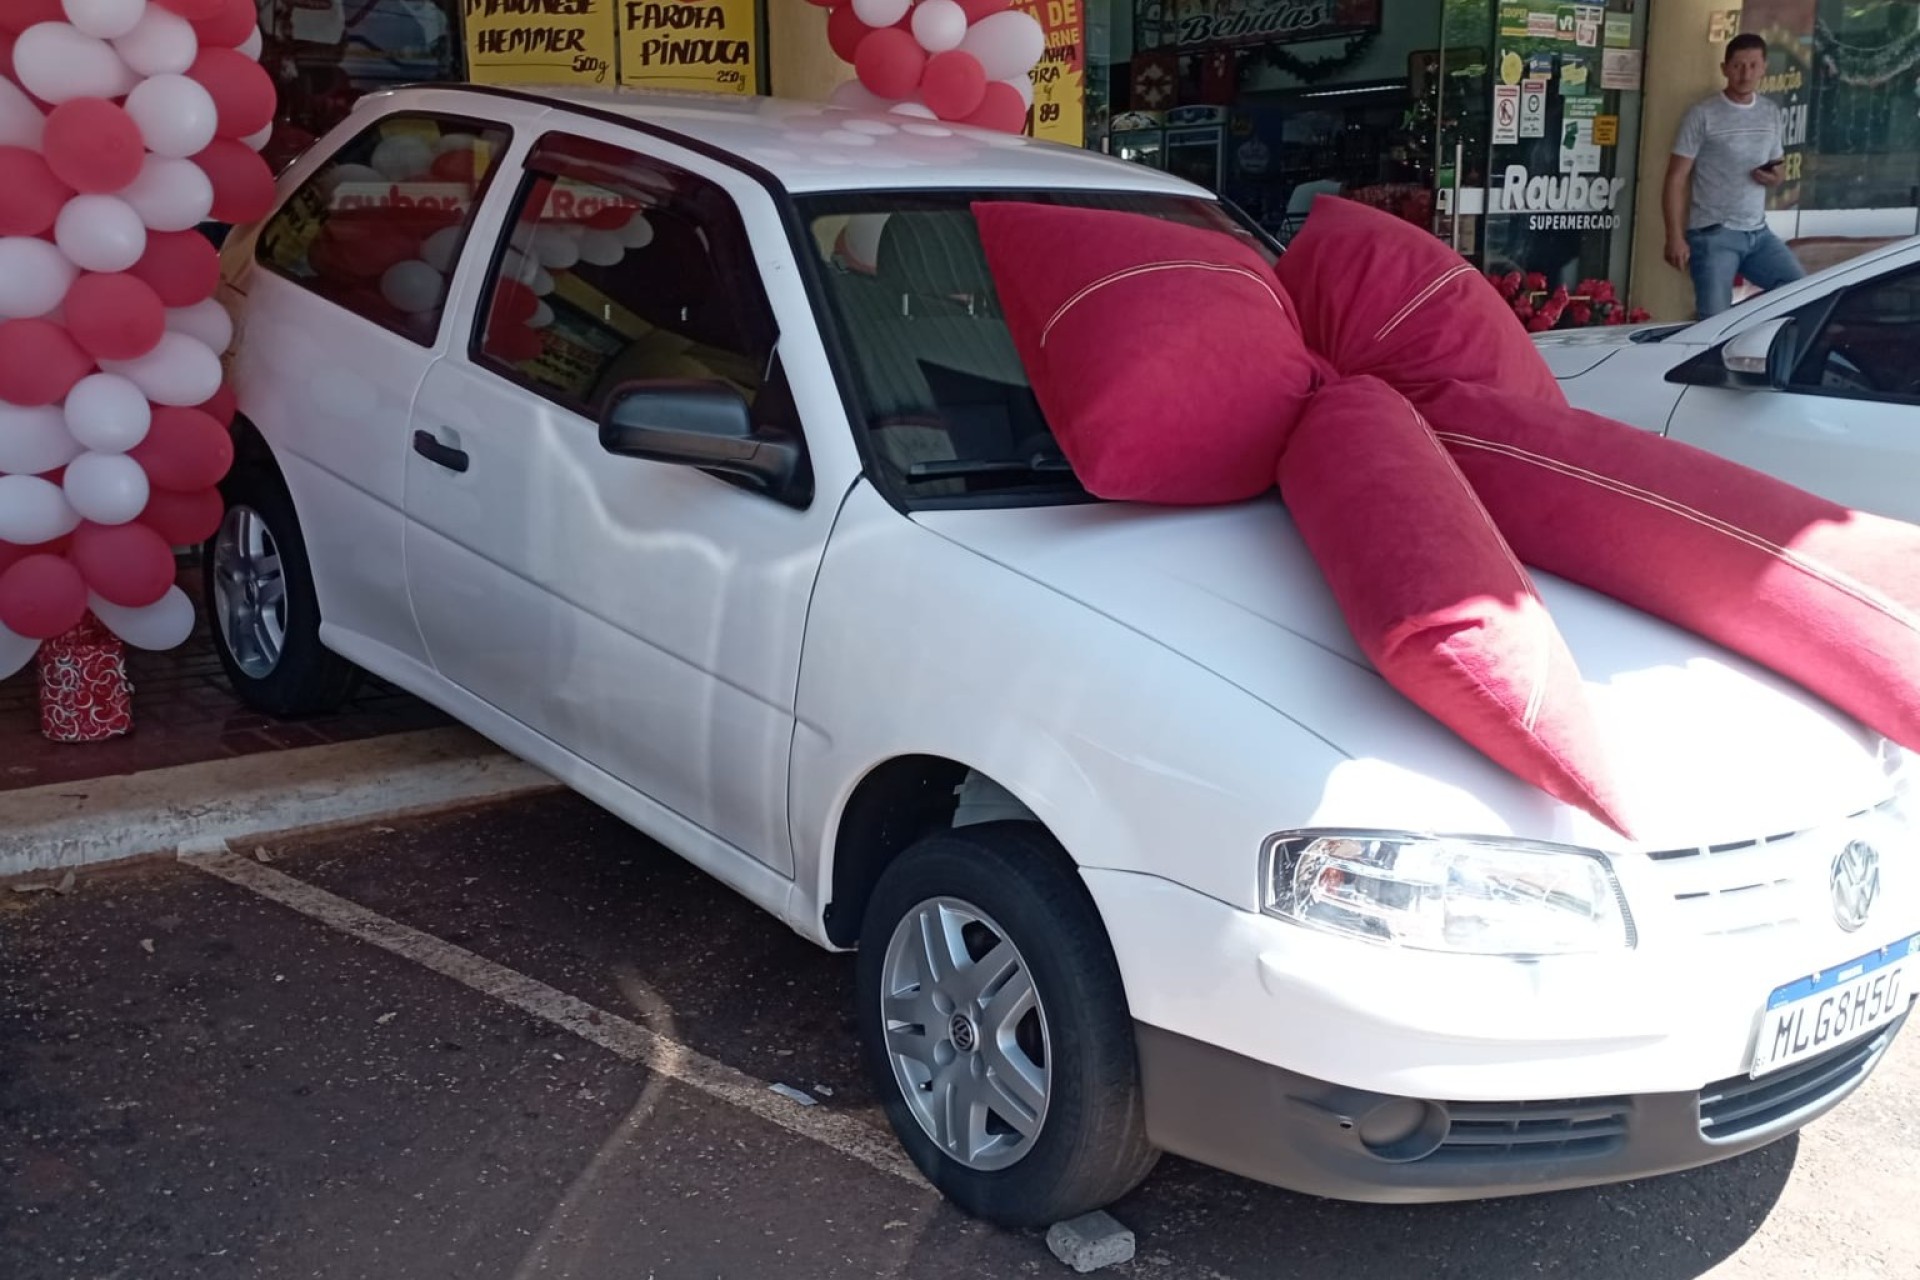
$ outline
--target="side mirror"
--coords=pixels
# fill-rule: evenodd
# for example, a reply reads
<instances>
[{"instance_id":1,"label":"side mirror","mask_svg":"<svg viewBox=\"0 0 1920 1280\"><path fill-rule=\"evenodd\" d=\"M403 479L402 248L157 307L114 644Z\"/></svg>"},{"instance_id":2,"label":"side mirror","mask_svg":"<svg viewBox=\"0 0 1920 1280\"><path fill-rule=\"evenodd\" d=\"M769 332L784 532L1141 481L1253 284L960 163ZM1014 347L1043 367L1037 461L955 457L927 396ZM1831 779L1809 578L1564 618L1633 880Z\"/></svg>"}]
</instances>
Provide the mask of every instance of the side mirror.
<instances>
[{"instance_id":1,"label":"side mirror","mask_svg":"<svg viewBox=\"0 0 1920 1280\"><path fill-rule=\"evenodd\" d=\"M796 444L756 437L749 404L734 387L722 382L657 380L623 385L613 392L598 428L602 448L616 455L700 468L744 481L752 488L778 499L785 496L801 468L802 456Z\"/></svg>"},{"instance_id":2,"label":"side mirror","mask_svg":"<svg viewBox=\"0 0 1920 1280\"><path fill-rule=\"evenodd\" d=\"M1791 316L1766 322L1734 336L1721 346L1721 363L1732 381L1740 385L1756 385L1777 388L1786 386L1790 377L1796 346L1796 326Z\"/></svg>"}]
</instances>

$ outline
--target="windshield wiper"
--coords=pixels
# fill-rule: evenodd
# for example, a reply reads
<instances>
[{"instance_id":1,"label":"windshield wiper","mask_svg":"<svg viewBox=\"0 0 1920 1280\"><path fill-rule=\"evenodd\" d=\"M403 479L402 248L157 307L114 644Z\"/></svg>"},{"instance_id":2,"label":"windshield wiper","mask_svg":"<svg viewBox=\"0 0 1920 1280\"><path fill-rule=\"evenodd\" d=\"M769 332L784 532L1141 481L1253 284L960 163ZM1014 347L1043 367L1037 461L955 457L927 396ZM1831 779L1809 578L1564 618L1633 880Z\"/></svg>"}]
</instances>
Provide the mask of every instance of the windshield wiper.
<instances>
[{"instance_id":1,"label":"windshield wiper","mask_svg":"<svg viewBox=\"0 0 1920 1280\"><path fill-rule=\"evenodd\" d=\"M923 461L911 464L905 473L910 481L1009 475L1032 475L1071 474L1072 467L1065 458L1036 457L1028 460L1008 459L993 460L963 459Z\"/></svg>"}]
</instances>

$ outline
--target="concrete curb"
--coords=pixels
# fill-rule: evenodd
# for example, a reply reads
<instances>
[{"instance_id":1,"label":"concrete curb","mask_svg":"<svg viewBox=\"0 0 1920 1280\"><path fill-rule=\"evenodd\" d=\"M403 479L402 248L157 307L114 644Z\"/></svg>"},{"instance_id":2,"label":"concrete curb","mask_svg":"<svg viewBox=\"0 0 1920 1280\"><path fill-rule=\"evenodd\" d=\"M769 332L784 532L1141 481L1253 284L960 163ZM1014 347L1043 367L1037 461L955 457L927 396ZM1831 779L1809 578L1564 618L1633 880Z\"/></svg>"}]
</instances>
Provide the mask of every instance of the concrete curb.
<instances>
[{"instance_id":1,"label":"concrete curb","mask_svg":"<svg viewBox=\"0 0 1920 1280\"><path fill-rule=\"evenodd\" d=\"M89 865L150 854L175 853L323 827L419 813L557 789L561 784L462 727L411 732L346 743L294 749L0 793L0 877Z\"/></svg>"}]
</instances>

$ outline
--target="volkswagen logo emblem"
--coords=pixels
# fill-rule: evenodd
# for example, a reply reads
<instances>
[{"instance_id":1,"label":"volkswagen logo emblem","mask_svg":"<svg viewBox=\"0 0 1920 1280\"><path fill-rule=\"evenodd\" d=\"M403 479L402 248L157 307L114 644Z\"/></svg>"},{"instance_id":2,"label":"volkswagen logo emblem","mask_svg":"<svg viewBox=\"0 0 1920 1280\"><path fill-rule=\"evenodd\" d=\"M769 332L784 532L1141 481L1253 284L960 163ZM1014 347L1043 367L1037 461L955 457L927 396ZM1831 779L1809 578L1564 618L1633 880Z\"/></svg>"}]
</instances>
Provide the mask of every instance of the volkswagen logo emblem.
<instances>
[{"instance_id":1,"label":"volkswagen logo emblem","mask_svg":"<svg viewBox=\"0 0 1920 1280\"><path fill-rule=\"evenodd\" d=\"M1830 876L1831 899L1836 920L1844 930L1855 931L1863 926L1880 891L1879 853L1872 845L1860 840L1849 842L1833 860Z\"/></svg>"}]
</instances>

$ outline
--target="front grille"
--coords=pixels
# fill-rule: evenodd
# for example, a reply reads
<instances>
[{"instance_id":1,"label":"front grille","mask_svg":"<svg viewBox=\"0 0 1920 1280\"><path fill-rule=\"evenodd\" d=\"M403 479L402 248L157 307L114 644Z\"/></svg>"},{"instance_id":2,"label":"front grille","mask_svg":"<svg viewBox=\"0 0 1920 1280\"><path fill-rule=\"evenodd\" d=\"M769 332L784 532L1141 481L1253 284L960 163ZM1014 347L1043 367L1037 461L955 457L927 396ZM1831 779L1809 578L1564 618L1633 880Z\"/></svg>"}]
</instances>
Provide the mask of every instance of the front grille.
<instances>
[{"instance_id":1,"label":"front grille","mask_svg":"<svg viewBox=\"0 0 1920 1280\"><path fill-rule=\"evenodd\" d=\"M1427 1159L1434 1162L1469 1163L1551 1159L1603 1155L1621 1147L1628 1130L1629 1100L1623 1097L1521 1102L1457 1102L1445 1104L1451 1120L1446 1138Z\"/></svg>"},{"instance_id":2,"label":"front grille","mask_svg":"<svg viewBox=\"0 0 1920 1280\"><path fill-rule=\"evenodd\" d=\"M1736 844L1656 852L1649 856L1677 907L1677 918L1691 935L1706 938L1761 934L1796 926L1808 902L1822 899L1811 897L1808 876L1827 869L1803 833L1770 837Z\"/></svg>"},{"instance_id":3,"label":"front grille","mask_svg":"<svg viewBox=\"0 0 1920 1280\"><path fill-rule=\"evenodd\" d=\"M1872 1069L1904 1021L1904 1016L1863 1041L1836 1049L1791 1068L1757 1079L1742 1076L1718 1082L1702 1090L1699 1102L1701 1135L1710 1140L1733 1140L1769 1126L1847 1091L1862 1080Z\"/></svg>"}]
</instances>

